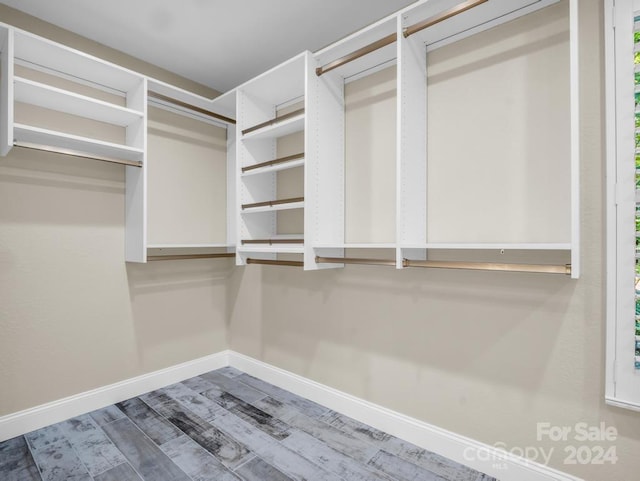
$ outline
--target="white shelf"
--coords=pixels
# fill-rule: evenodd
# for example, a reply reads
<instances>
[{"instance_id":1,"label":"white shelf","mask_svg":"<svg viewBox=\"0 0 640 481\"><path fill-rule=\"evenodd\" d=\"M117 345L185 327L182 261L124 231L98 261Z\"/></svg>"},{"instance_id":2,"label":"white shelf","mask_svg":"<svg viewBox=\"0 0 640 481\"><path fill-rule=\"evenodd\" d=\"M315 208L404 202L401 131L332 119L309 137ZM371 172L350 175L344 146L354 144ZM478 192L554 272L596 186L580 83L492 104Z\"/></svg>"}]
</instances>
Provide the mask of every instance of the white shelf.
<instances>
[{"instance_id":1,"label":"white shelf","mask_svg":"<svg viewBox=\"0 0 640 481\"><path fill-rule=\"evenodd\" d=\"M240 214L246 214L267 212L271 212L283 210L301 209L304 208L304 200L299 202L295 202L284 204L278 204L271 206L266 206L242 209Z\"/></svg>"},{"instance_id":2,"label":"white shelf","mask_svg":"<svg viewBox=\"0 0 640 481\"><path fill-rule=\"evenodd\" d=\"M248 133L242 136L242 140L274 139L288 135L297 132L304 130L305 113L302 113L294 117L288 118L284 120Z\"/></svg>"},{"instance_id":3,"label":"white shelf","mask_svg":"<svg viewBox=\"0 0 640 481\"><path fill-rule=\"evenodd\" d=\"M237 251L244 254L251 253L271 253L294 254L304 254L304 246L300 245L278 245L276 246L255 247L251 246L249 247L245 246L239 247L238 246Z\"/></svg>"},{"instance_id":4,"label":"white shelf","mask_svg":"<svg viewBox=\"0 0 640 481\"><path fill-rule=\"evenodd\" d=\"M427 45L429 50L435 49L483 31L498 25L558 2L560 0L493 0L477 6L414 34L421 42ZM410 6L403 10L404 26L410 26L459 5L460 0L442 0L438 2L424 2Z\"/></svg>"},{"instance_id":5,"label":"white shelf","mask_svg":"<svg viewBox=\"0 0 640 481\"><path fill-rule=\"evenodd\" d=\"M571 243L425 243L427 244L399 245L400 248L407 249L449 249L472 250L499 250L503 249L508 250L571 250Z\"/></svg>"},{"instance_id":6,"label":"white shelf","mask_svg":"<svg viewBox=\"0 0 640 481\"><path fill-rule=\"evenodd\" d=\"M21 30L15 29L15 58L33 68L43 68L82 82L89 82L95 85L125 93L134 89L142 82L144 77L134 72L79 51Z\"/></svg>"},{"instance_id":7,"label":"white shelf","mask_svg":"<svg viewBox=\"0 0 640 481\"><path fill-rule=\"evenodd\" d=\"M140 112L82 95L16 76L14 80L14 97L16 102L21 102L94 120L121 126L127 126L141 119L144 114Z\"/></svg>"},{"instance_id":8,"label":"white shelf","mask_svg":"<svg viewBox=\"0 0 640 481\"><path fill-rule=\"evenodd\" d=\"M149 249L174 249L197 248L233 248L236 246L223 243L203 243L201 244L148 244L147 247Z\"/></svg>"},{"instance_id":9,"label":"white shelf","mask_svg":"<svg viewBox=\"0 0 640 481\"><path fill-rule=\"evenodd\" d=\"M48 146L54 148L69 149L86 153L89 157L93 154L106 157L111 157L125 160L142 161L144 156L144 151L141 149L99 140L74 135L50 130L16 123L14 126L14 140L21 141Z\"/></svg>"},{"instance_id":10,"label":"white shelf","mask_svg":"<svg viewBox=\"0 0 640 481\"><path fill-rule=\"evenodd\" d=\"M305 159L301 157L301 159L292 160L287 162L283 162L272 166L268 166L251 170L241 174L242 177L246 177L256 175L275 172L295 168L304 165Z\"/></svg>"},{"instance_id":11,"label":"white shelf","mask_svg":"<svg viewBox=\"0 0 640 481\"><path fill-rule=\"evenodd\" d=\"M312 245L314 249L375 249L395 249L398 245L394 243L344 243L342 244L318 244Z\"/></svg>"}]
</instances>

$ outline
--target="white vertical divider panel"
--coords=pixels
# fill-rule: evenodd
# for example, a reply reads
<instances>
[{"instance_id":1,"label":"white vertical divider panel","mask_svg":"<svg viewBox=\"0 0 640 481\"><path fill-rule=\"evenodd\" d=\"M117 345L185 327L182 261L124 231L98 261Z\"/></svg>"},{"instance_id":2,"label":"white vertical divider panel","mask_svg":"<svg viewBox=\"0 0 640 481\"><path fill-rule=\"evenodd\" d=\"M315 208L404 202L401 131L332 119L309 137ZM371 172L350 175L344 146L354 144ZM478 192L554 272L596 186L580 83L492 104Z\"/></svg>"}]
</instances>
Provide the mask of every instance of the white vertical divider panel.
<instances>
[{"instance_id":1,"label":"white vertical divider panel","mask_svg":"<svg viewBox=\"0 0 640 481\"><path fill-rule=\"evenodd\" d=\"M571 252L572 278L577 280L580 276L580 162L580 111L579 104L580 100L579 65L579 13L578 0L570 0L570 80L571 136Z\"/></svg>"},{"instance_id":2,"label":"white vertical divider panel","mask_svg":"<svg viewBox=\"0 0 640 481\"><path fill-rule=\"evenodd\" d=\"M0 69L1 73L0 80L0 156L6 156L13 146L13 132L14 110L13 88L14 68L14 37L12 28L0 28Z\"/></svg>"},{"instance_id":3,"label":"white vertical divider panel","mask_svg":"<svg viewBox=\"0 0 640 481\"><path fill-rule=\"evenodd\" d=\"M414 21L408 16L398 14L397 21L398 36L397 45L397 126L396 225L396 268L402 268L402 261L404 257L416 260L426 258L426 249L404 249L402 245L419 245L427 243L427 55L426 45L417 36L405 38L403 34L405 23Z\"/></svg>"},{"instance_id":4,"label":"white vertical divider panel","mask_svg":"<svg viewBox=\"0 0 640 481\"><path fill-rule=\"evenodd\" d=\"M344 146L345 125L344 80L338 73L330 72L318 76L314 70L320 66L318 60L309 54L307 58L306 71L306 91L307 105L305 145L305 231L304 270L315 270L341 267L345 264L316 264L314 244L329 245L333 244L340 245L344 244L344 165L345 161ZM322 249L322 256L339 257L344 256L344 249Z\"/></svg>"},{"instance_id":5,"label":"white vertical divider panel","mask_svg":"<svg viewBox=\"0 0 640 481\"><path fill-rule=\"evenodd\" d=\"M127 166L125 172L126 193L125 198L125 261L130 262L146 263L147 254L147 118L147 78L141 78L139 84L127 93L126 101L127 107L143 112L143 117L139 120L126 127L126 144L143 150L142 167Z\"/></svg>"},{"instance_id":6,"label":"white vertical divider panel","mask_svg":"<svg viewBox=\"0 0 640 481\"><path fill-rule=\"evenodd\" d=\"M236 179L237 175L236 166L236 125L227 125L227 196L226 200L227 204L226 208L227 212L227 252L233 252L237 241L237 230L236 226L237 222L236 201Z\"/></svg>"},{"instance_id":7,"label":"white vertical divider panel","mask_svg":"<svg viewBox=\"0 0 640 481\"><path fill-rule=\"evenodd\" d=\"M237 160L235 169L236 181L236 241L238 246L236 258L236 265L246 265L246 260L249 256L241 252L241 239L256 238L269 238L277 233L277 217L275 212L267 212L248 214L242 214L242 205L245 204L275 199L277 192L276 177L275 173L242 178L242 167L270 159L274 159L277 153L277 139L243 140L242 130L249 128L275 117L276 113L276 105L259 99L253 94L249 94L243 89L237 89L236 155ZM251 257L266 259L275 259L277 254L267 253L252 253Z\"/></svg>"}]
</instances>

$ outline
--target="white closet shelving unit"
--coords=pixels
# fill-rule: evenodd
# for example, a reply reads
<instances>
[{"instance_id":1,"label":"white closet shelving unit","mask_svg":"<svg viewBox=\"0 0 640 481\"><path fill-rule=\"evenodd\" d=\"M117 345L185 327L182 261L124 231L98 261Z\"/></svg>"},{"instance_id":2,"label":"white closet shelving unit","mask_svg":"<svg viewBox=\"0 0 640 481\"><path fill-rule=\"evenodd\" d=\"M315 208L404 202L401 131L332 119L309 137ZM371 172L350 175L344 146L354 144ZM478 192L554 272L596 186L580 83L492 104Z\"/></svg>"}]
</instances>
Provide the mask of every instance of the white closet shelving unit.
<instances>
[{"instance_id":1,"label":"white closet shelving unit","mask_svg":"<svg viewBox=\"0 0 640 481\"><path fill-rule=\"evenodd\" d=\"M305 231L291 235L279 235L277 223L278 213L290 210L305 209L305 196L277 199L277 183L278 173L289 169L306 166L308 146L307 137L310 122L307 108L309 92L308 83L311 53L305 52L236 88L237 109L236 140L237 163L236 170L236 193L237 265L245 265L248 258L263 260L275 260L279 254L304 254ZM278 140L298 132L305 132L304 150L293 155L278 158ZM293 110L284 114L279 112L293 105ZM307 190L302 186L303 194Z\"/></svg>"},{"instance_id":2,"label":"white closet shelving unit","mask_svg":"<svg viewBox=\"0 0 640 481\"><path fill-rule=\"evenodd\" d=\"M396 244L365 243L349 244L338 236L329 241L319 238L313 240L312 245L316 255L327 257L344 257L344 249L395 249L396 267L403 268L403 259L420 260L427 259L429 250L465 250L564 251L570 259L572 278L579 278L579 163L578 136L577 1L570 1L570 61L567 67L570 71L571 105L571 155L565 160L570 166L570 223L570 237L563 241L540 242L536 241L512 242L478 242L465 237L444 242L431 242L427 230L428 208L427 101L427 58L428 52L556 3L558 0L537 1L527 0L494 0L487 2L461 2L457 0L426 0L376 23L316 53L317 62L327 70L320 78L336 74L344 84L370 75L395 63L397 69ZM319 180L317 188L320 198L344 199L344 191L336 192L335 185L327 185ZM378 42L384 46L359 57L358 51ZM319 233L325 230L323 222L315 219ZM454 14L436 23L430 23L443 14ZM350 61L336 67L334 62L345 57ZM323 264L330 267L340 267L340 264ZM306 211L304 215L313 216L313 212ZM419 29L423 24L429 24L428 28ZM319 164L327 160L320 157Z\"/></svg>"},{"instance_id":3,"label":"white closet shelving unit","mask_svg":"<svg viewBox=\"0 0 640 481\"><path fill-rule=\"evenodd\" d=\"M235 248L235 230L233 221L235 209L235 141L235 92L230 93L213 100L157 80L149 79L149 106L157 107L187 118L175 125L169 115L160 121L158 126L176 131L167 133L168 138L174 137L169 154L165 151L167 145L159 146L149 145L148 166L150 180L147 187L148 209L147 221L141 228L145 230L145 249L148 254L168 255L209 252L233 252ZM162 187L153 181L156 173L161 180L172 182L170 193L159 191ZM190 140L187 123L197 121L198 132ZM220 136L224 136L224 155L219 155L214 144L220 141ZM180 218L180 228L162 225L171 221L168 210L175 221L176 216ZM211 141L209 146L202 144L207 134ZM180 206L176 207L171 199L180 199ZM162 204L152 203L151 199L162 200ZM154 117L149 117L150 126L154 124ZM198 192L193 191L193 185L199 185ZM149 143L156 138L149 133ZM220 218L224 218L224 226L220 227ZM212 195L217 201L211 202ZM211 192L206 193L207 185ZM180 150L186 146L187 151Z\"/></svg>"},{"instance_id":4,"label":"white closet shelving unit","mask_svg":"<svg viewBox=\"0 0 640 481\"><path fill-rule=\"evenodd\" d=\"M50 151L126 164L126 260L142 261L145 254L136 229L145 219L146 159L146 131L147 79L141 75L84 53L7 25L0 25L2 53L2 114L0 154L5 155L14 147ZM15 122L16 103L109 124L123 129L123 142L115 142L42 127L31 122ZM103 91L122 101L122 105L78 92L88 87L95 92ZM24 72L30 72L46 80L42 81L15 74L17 66ZM47 83L47 79L55 79L56 83L62 82L68 89Z\"/></svg>"},{"instance_id":5,"label":"white closet shelving unit","mask_svg":"<svg viewBox=\"0 0 640 481\"><path fill-rule=\"evenodd\" d=\"M562 239L541 236L512 241L508 236L485 241L465 235L446 237L430 228L430 180L428 138L428 56L434 50L555 3L560 0L423 0L315 53L303 53L215 99L209 99L144 76L7 25L0 24L1 69L0 86L0 155L5 155L16 145L114 161L126 164L126 261L146 262L148 249L219 248L231 253L237 247L236 263L244 266L249 258L266 261L300 255L305 270L343 267L341 261L316 263L316 256L345 259L345 249L383 249L394 259L384 265L407 266L405 260L427 260L430 252L468 250L560 251L570 258L572 278L579 277L579 172L577 0L569 0L570 147L565 166L570 170L567 233ZM226 130L226 174L226 206L226 239L205 239L189 242L148 238L147 171L148 103L203 121L213 111L216 124ZM395 172L395 229L393 242L345 241L345 112L345 84L368 76L396 64L396 121ZM15 121L15 103L99 122L124 130L121 142L53 130L36 124ZM304 174L299 196L278 198L278 177L302 170ZM305 214L299 233L279 232L278 217L294 212ZM288 155L277 154L284 139L302 135L304 147ZM24 69L44 74L43 78L22 75ZM109 94L92 96L86 88ZM48 83L47 78L63 80Z\"/></svg>"}]
</instances>

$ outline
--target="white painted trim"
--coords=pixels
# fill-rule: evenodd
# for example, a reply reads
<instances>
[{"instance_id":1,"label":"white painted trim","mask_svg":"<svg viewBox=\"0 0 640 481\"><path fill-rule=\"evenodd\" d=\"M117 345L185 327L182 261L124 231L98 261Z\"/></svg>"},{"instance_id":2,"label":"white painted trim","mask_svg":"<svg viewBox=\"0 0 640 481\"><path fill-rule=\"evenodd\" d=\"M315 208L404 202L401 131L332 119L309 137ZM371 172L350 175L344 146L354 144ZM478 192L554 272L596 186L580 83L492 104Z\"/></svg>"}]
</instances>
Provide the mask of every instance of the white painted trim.
<instances>
[{"instance_id":1,"label":"white painted trim","mask_svg":"<svg viewBox=\"0 0 640 481\"><path fill-rule=\"evenodd\" d=\"M546 466L513 456L493 447L437 427L364 400L236 352L230 351L229 356L230 365L246 373L323 405L343 414L453 460L459 462L504 481L583 481L578 478ZM477 456L465 457L465 453L470 454L478 453L483 460L477 460ZM507 469L497 469L496 464L503 465Z\"/></svg>"},{"instance_id":2,"label":"white painted trim","mask_svg":"<svg viewBox=\"0 0 640 481\"><path fill-rule=\"evenodd\" d=\"M0 442L64 420L132 398L153 390L229 365L229 350L221 352L156 371L112 384L8 415L0 417Z\"/></svg>"},{"instance_id":3,"label":"white painted trim","mask_svg":"<svg viewBox=\"0 0 640 481\"><path fill-rule=\"evenodd\" d=\"M610 397L606 397L606 404L612 406L631 410L640 412L640 404L636 402L627 401L616 398Z\"/></svg>"}]
</instances>

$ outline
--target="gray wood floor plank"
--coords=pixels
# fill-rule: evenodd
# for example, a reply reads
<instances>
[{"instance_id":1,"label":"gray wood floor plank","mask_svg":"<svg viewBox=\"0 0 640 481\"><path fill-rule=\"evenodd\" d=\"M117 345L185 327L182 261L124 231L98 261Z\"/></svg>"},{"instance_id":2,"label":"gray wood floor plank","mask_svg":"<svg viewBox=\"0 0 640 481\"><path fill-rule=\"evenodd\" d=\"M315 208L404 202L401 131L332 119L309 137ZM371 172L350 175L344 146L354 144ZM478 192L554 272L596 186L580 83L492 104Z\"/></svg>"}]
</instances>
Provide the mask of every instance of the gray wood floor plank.
<instances>
[{"instance_id":1,"label":"gray wood floor plank","mask_svg":"<svg viewBox=\"0 0 640 481\"><path fill-rule=\"evenodd\" d=\"M358 421L354 419L332 411L330 411L327 416L323 418L324 421L340 430L344 431L361 440L372 443L380 447L382 447L386 441L390 440L393 436Z\"/></svg>"},{"instance_id":2,"label":"gray wood floor plank","mask_svg":"<svg viewBox=\"0 0 640 481\"><path fill-rule=\"evenodd\" d=\"M115 447L111 441L98 426L91 416L84 415L59 423L66 436L79 457L87 468L91 476L96 476L110 469L126 462L126 460L122 453Z\"/></svg>"},{"instance_id":3,"label":"gray wood floor plank","mask_svg":"<svg viewBox=\"0 0 640 481\"><path fill-rule=\"evenodd\" d=\"M293 480L271 465L267 463L259 457L255 457L240 467L235 471L246 481L291 481Z\"/></svg>"},{"instance_id":4,"label":"gray wood floor plank","mask_svg":"<svg viewBox=\"0 0 640 481\"><path fill-rule=\"evenodd\" d=\"M241 481L239 477L234 474L228 469L216 458L209 453L197 443L187 436L184 435L167 443L162 446L163 451L187 474L195 481Z\"/></svg>"},{"instance_id":5,"label":"gray wood floor plank","mask_svg":"<svg viewBox=\"0 0 640 481\"><path fill-rule=\"evenodd\" d=\"M250 403L267 396L265 392L255 388L238 380L245 374L232 378L227 377L214 371L201 375L202 378L214 384L219 389L225 392L227 392L244 401Z\"/></svg>"},{"instance_id":6,"label":"gray wood floor plank","mask_svg":"<svg viewBox=\"0 0 640 481\"><path fill-rule=\"evenodd\" d=\"M301 456L266 434L229 412L225 412L216 417L215 423L218 428L233 438L244 444L255 454L274 467L294 480L305 481L317 480L330 481L340 481L339 477L323 469Z\"/></svg>"},{"instance_id":7,"label":"gray wood floor plank","mask_svg":"<svg viewBox=\"0 0 640 481\"><path fill-rule=\"evenodd\" d=\"M190 481L187 475L165 454L149 438L145 436L131 420L125 418L105 425L103 429L115 445L124 455L135 470L146 481Z\"/></svg>"},{"instance_id":8,"label":"gray wood floor plank","mask_svg":"<svg viewBox=\"0 0 640 481\"><path fill-rule=\"evenodd\" d=\"M54 424L26 434L24 435L32 450L38 450L59 442L65 439L65 436L59 424Z\"/></svg>"},{"instance_id":9,"label":"gray wood floor plank","mask_svg":"<svg viewBox=\"0 0 640 481\"><path fill-rule=\"evenodd\" d=\"M183 435L177 428L166 420L148 405L138 398L134 398L117 404L118 408L146 434L150 438L159 445Z\"/></svg>"},{"instance_id":10,"label":"gray wood floor plank","mask_svg":"<svg viewBox=\"0 0 640 481\"><path fill-rule=\"evenodd\" d=\"M233 367L229 366L222 368L214 371L215 373L224 375L231 378L236 377L242 374L243 374L243 372Z\"/></svg>"},{"instance_id":11,"label":"gray wood floor plank","mask_svg":"<svg viewBox=\"0 0 640 481\"><path fill-rule=\"evenodd\" d=\"M369 465L374 467L383 472L387 473L400 481L448 481L447 478L438 475L432 472L400 458L381 450L378 454L375 455L369 463Z\"/></svg>"},{"instance_id":12,"label":"gray wood floor plank","mask_svg":"<svg viewBox=\"0 0 640 481\"><path fill-rule=\"evenodd\" d=\"M294 409L276 400L269 398L265 398L252 404L258 408L283 421L290 427L306 433L319 439L332 448L343 453L352 458L363 463L368 462L371 458L380 448L364 440L357 438L351 434L341 430L322 421L309 417Z\"/></svg>"},{"instance_id":13,"label":"gray wood floor plank","mask_svg":"<svg viewBox=\"0 0 640 481\"><path fill-rule=\"evenodd\" d=\"M192 412L203 419L208 422L212 421L217 413L221 412L222 408L219 404L199 394L182 383L178 383L167 387L162 390L167 396L183 405Z\"/></svg>"},{"instance_id":14,"label":"gray wood floor plank","mask_svg":"<svg viewBox=\"0 0 640 481\"><path fill-rule=\"evenodd\" d=\"M40 481L41 479L38 469L23 436L20 436L0 443L0 479L4 481Z\"/></svg>"},{"instance_id":15,"label":"gray wood floor plank","mask_svg":"<svg viewBox=\"0 0 640 481\"><path fill-rule=\"evenodd\" d=\"M471 468L432 452L428 451L413 444L392 436L382 444L383 451L442 476L451 481L475 481L479 479L494 480L494 478L489 477Z\"/></svg>"},{"instance_id":16,"label":"gray wood floor plank","mask_svg":"<svg viewBox=\"0 0 640 481\"><path fill-rule=\"evenodd\" d=\"M324 418L326 422L362 440L369 442L390 454L395 455L418 466L433 472L451 481L466 481L489 480L494 479L473 469L419 447L413 444L385 433L339 413L334 413Z\"/></svg>"},{"instance_id":17,"label":"gray wood floor plank","mask_svg":"<svg viewBox=\"0 0 640 481\"><path fill-rule=\"evenodd\" d=\"M94 481L141 481L140 477L131 466L127 462L111 469L99 475L94 477Z\"/></svg>"},{"instance_id":18,"label":"gray wood floor plank","mask_svg":"<svg viewBox=\"0 0 640 481\"><path fill-rule=\"evenodd\" d=\"M297 408L299 410L306 415L313 418L319 419L328 413L329 409L314 402L272 385L261 380L243 373L232 380L239 381L267 394L271 397L279 401ZM251 400L243 399L245 402L254 403ZM224 390L235 395L232 391Z\"/></svg>"},{"instance_id":19,"label":"gray wood floor plank","mask_svg":"<svg viewBox=\"0 0 640 481\"><path fill-rule=\"evenodd\" d=\"M276 418L252 405L245 402L226 392L219 397L220 405L237 416L275 439L280 440L285 439L289 434L289 429L288 425Z\"/></svg>"},{"instance_id":20,"label":"gray wood floor plank","mask_svg":"<svg viewBox=\"0 0 640 481\"><path fill-rule=\"evenodd\" d=\"M78 456L68 440L62 439L60 441L42 446L38 449L32 451L36 463L39 469L43 481L93 481L87 469Z\"/></svg>"},{"instance_id":21,"label":"gray wood floor plank","mask_svg":"<svg viewBox=\"0 0 640 481\"><path fill-rule=\"evenodd\" d=\"M219 460L223 464L231 470L248 460L253 454L241 443L226 434L176 401L172 400L156 407L157 411L164 416L173 424Z\"/></svg>"},{"instance_id":22,"label":"gray wood floor plank","mask_svg":"<svg viewBox=\"0 0 640 481\"><path fill-rule=\"evenodd\" d=\"M111 405L102 409L97 410L90 413L89 414L99 426L124 418L125 416L115 405Z\"/></svg>"},{"instance_id":23,"label":"gray wood floor plank","mask_svg":"<svg viewBox=\"0 0 640 481\"><path fill-rule=\"evenodd\" d=\"M196 392L200 394L204 393L206 391L215 391L216 395L220 395L223 391L213 383L205 379L200 376L195 377L184 381L181 383Z\"/></svg>"},{"instance_id":24,"label":"gray wood floor plank","mask_svg":"<svg viewBox=\"0 0 640 481\"><path fill-rule=\"evenodd\" d=\"M381 472L374 466L368 467L362 463L355 460L338 451L331 448L321 441L305 433L298 431L294 431L282 444L307 459L327 470L346 480L353 481L391 481L394 479Z\"/></svg>"}]
</instances>

